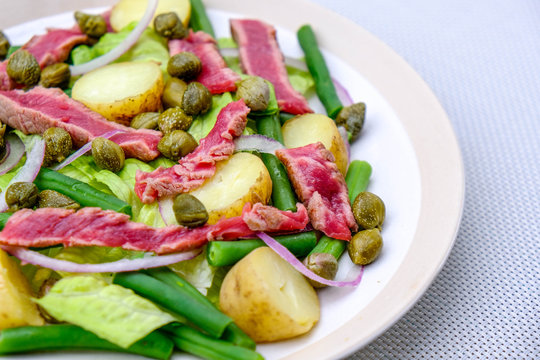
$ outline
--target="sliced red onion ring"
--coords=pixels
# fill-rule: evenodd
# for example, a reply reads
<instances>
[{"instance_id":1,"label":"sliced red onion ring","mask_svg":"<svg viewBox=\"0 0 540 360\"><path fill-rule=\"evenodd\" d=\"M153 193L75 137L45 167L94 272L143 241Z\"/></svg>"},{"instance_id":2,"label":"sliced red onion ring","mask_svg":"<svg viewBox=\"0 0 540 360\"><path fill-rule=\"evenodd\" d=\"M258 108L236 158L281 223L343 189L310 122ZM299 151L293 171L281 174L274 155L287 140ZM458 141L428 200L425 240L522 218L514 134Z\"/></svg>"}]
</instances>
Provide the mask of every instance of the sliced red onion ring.
<instances>
[{"instance_id":1,"label":"sliced red onion ring","mask_svg":"<svg viewBox=\"0 0 540 360\"><path fill-rule=\"evenodd\" d=\"M160 267L191 259L197 256L201 253L202 249L196 249L186 252L157 256L151 256L135 259L124 259L113 262L97 264L80 264L64 260L55 259L25 248L10 246L2 246L2 249L16 257L24 263L28 263L57 271L61 271L73 273L93 273L116 272L121 272Z\"/></svg>"},{"instance_id":2,"label":"sliced red onion ring","mask_svg":"<svg viewBox=\"0 0 540 360\"><path fill-rule=\"evenodd\" d=\"M32 148L27 155L26 163L22 166L16 175L11 180L6 188L12 184L16 182L33 182L40 170L41 166L43 162L45 151L45 141L40 138L35 140ZM8 206L5 199L5 190L0 196L0 212L4 212L8 210Z\"/></svg>"},{"instance_id":3,"label":"sliced red onion ring","mask_svg":"<svg viewBox=\"0 0 540 360\"><path fill-rule=\"evenodd\" d=\"M276 150L286 148L279 142L271 138L258 134L253 135L243 135L234 140L236 151L257 151L265 153L269 153L274 154Z\"/></svg>"},{"instance_id":4,"label":"sliced red onion ring","mask_svg":"<svg viewBox=\"0 0 540 360\"><path fill-rule=\"evenodd\" d=\"M342 126L338 126L338 131L343 140L344 143L346 147L348 162L350 162L350 157L351 153L350 149L349 136L347 130Z\"/></svg>"},{"instance_id":5,"label":"sliced red onion ring","mask_svg":"<svg viewBox=\"0 0 540 360\"><path fill-rule=\"evenodd\" d=\"M57 171L63 168L78 158L86 153L91 150L92 146L92 142L90 141L84 145L75 152L68 157L63 161L51 169ZM121 130L112 130L99 136L103 138L108 139L120 133L125 132Z\"/></svg>"},{"instance_id":6,"label":"sliced red onion ring","mask_svg":"<svg viewBox=\"0 0 540 360\"><path fill-rule=\"evenodd\" d=\"M344 86L337 80L332 78L332 81L336 90L336 92L339 98L344 106L349 106L353 104L353 100L352 98Z\"/></svg>"},{"instance_id":7,"label":"sliced red onion ring","mask_svg":"<svg viewBox=\"0 0 540 360\"><path fill-rule=\"evenodd\" d=\"M6 145L6 153L0 165L0 176L6 173L12 169L17 165L24 154L25 150L25 146L18 136L14 134L10 134L5 137Z\"/></svg>"},{"instance_id":8,"label":"sliced red onion ring","mask_svg":"<svg viewBox=\"0 0 540 360\"><path fill-rule=\"evenodd\" d=\"M330 286L340 287L353 286L357 286L361 281L363 274L364 266L354 266L352 270L349 273L347 277L350 277L354 280L348 281L336 281L323 278L315 274L304 266L301 261L296 258L290 251L270 236L262 232L259 232L255 235L266 243L266 245L273 249L278 255L291 264L294 268L305 276L320 283Z\"/></svg>"},{"instance_id":9,"label":"sliced red onion ring","mask_svg":"<svg viewBox=\"0 0 540 360\"><path fill-rule=\"evenodd\" d=\"M138 40L151 21L156 10L158 0L148 0L148 5L144 14L135 28L131 32L122 42L109 52L86 63L78 65L70 66L71 75L74 76L80 75L108 64L117 59L131 48Z\"/></svg>"},{"instance_id":10,"label":"sliced red onion ring","mask_svg":"<svg viewBox=\"0 0 540 360\"><path fill-rule=\"evenodd\" d=\"M169 198L163 198L158 201L159 209L160 214L166 226L175 224L178 225L173 209L173 201L172 197L167 197Z\"/></svg>"}]
</instances>

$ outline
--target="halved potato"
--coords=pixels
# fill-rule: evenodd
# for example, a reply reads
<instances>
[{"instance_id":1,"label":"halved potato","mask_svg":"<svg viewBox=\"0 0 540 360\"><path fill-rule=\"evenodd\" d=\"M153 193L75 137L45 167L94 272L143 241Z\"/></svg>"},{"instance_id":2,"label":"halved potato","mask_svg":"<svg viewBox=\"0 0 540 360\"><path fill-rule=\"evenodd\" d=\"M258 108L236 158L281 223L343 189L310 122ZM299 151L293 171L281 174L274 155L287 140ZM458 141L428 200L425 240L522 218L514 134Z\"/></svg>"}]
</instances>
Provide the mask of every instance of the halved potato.
<instances>
[{"instance_id":1,"label":"halved potato","mask_svg":"<svg viewBox=\"0 0 540 360\"><path fill-rule=\"evenodd\" d=\"M133 21L138 21L143 15L148 4L148 0L120 0L112 9L110 19L111 26L116 31L120 31L127 25ZM182 21L183 25L187 27L189 22L191 11L191 4L189 0L159 0L157 8L154 17L160 14L168 12L175 12ZM153 20L152 18L151 26L153 27Z\"/></svg>"},{"instance_id":2,"label":"halved potato","mask_svg":"<svg viewBox=\"0 0 540 360\"><path fill-rule=\"evenodd\" d=\"M35 303L31 301L31 291L29 283L22 273L16 262L9 257L7 253L0 249L0 330L2 329L30 325L43 325L44 321L39 312Z\"/></svg>"},{"instance_id":3,"label":"halved potato","mask_svg":"<svg viewBox=\"0 0 540 360\"><path fill-rule=\"evenodd\" d=\"M345 176L348 165L348 158L346 145L338 130L334 121L330 118L321 114L304 114L290 119L283 125L282 130L285 146L288 148L301 147L319 141L334 155L336 164L341 173Z\"/></svg>"},{"instance_id":4,"label":"halved potato","mask_svg":"<svg viewBox=\"0 0 540 360\"><path fill-rule=\"evenodd\" d=\"M320 317L320 308L317 295L313 288L304 277L271 249L267 247L261 247L253 251L233 266L224 279L220 292L220 307L223 312L231 317L238 326L256 342L271 342L291 338L305 333L312 329Z\"/></svg>"},{"instance_id":5,"label":"halved potato","mask_svg":"<svg viewBox=\"0 0 540 360\"><path fill-rule=\"evenodd\" d=\"M91 109L99 113L109 120L128 125L133 117L140 113L160 111L161 105L161 97L164 87L161 69L155 62L124 62L111 64L97 69L86 74L76 81L72 90L72 98L81 102Z\"/></svg>"},{"instance_id":6,"label":"halved potato","mask_svg":"<svg viewBox=\"0 0 540 360\"><path fill-rule=\"evenodd\" d=\"M209 214L208 224L214 224L222 217L232 217L241 215L243 207L247 202L254 204L258 202L265 204L269 201L272 189L272 181L264 163L255 155L248 153L241 152L233 155L227 160L218 163L216 172L213 177L209 179L199 188L190 193L199 199L205 206Z\"/></svg>"}]
</instances>

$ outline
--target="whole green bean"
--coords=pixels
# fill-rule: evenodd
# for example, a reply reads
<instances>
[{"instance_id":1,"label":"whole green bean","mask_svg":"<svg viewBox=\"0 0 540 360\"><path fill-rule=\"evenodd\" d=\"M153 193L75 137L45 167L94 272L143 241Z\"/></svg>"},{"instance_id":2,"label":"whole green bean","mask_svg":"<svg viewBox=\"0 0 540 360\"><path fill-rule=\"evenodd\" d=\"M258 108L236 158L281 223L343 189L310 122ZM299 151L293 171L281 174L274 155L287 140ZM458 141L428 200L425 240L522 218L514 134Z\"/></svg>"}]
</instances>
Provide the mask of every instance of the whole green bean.
<instances>
[{"instance_id":1,"label":"whole green bean","mask_svg":"<svg viewBox=\"0 0 540 360\"><path fill-rule=\"evenodd\" d=\"M279 119L279 115L273 115L261 117L256 119L257 132L268 137L278 141L282 144L284 143L281 129L281 125Z\"/></svg>"},{"instance_id":2,"label":"whole green bean","mask_svg":"<svg viewBox=\"0 0 540 360\"><path fill-rule=\"evenodd\" d=\"M264 242L259 239L245 239L247 240L227 241L212 241L207 244L207 259L210 265L215 266L228 266L234 264L253 250L259 247L265 246ZM281 244L291 251L295 256L300 257L307 255L317 242L315 232L312 231L303 233L277 236L274 238Z\"/></svg>"},{"instance_id":3,"label":"whole green bean","mask_svg":"<svg viewBox=\"0 0 540 360\"><path fill-rule=\"evenodd\" d=\"M113 282L117 284L133 290L138 294L169 310L182 316L204 331L217 338L221 337L226 328L232 321L229 317L221 313L208 312L208 305L197 297L192 295L189 291L181 292L166 283L146 274L139 272L127 272L125 273L117 273L114 278Z\"/></svg>"},{"instance_id":4,"label":"whole green bean","mask_svg":"<svg viewBox=\"0 0 540 360\"><path fill-rule=\"evenodd\" d=\"M205 32L215 38L215 34L211 23L207 15L204 5L201 0L190 0L191 5L190 26L195 32L200 30Z\"/></svg>"},{"instance_id":5,"label":"whole green bean","mask_svg":"<svg viewBox=\"0 0 540 360\"><path fill-rule=\"evenodd\" d=\"M343 106L337 94L324 58L319 48L313 31L310 25L303 25L297 32L297 37L299 41L300 45L304 52L307 66L315 82L316 93L327 111L328 116L335 119Z\"/></svg>"},{"instance_id":6,"label":"whole green bean","mask_svg":"<svg viewBox=\"0 0 540 360\"><path fill-rule=\"evenodd\" d=\"M125 202L112 195L100 191L85 183L72 178L50 169L42 168L34 181L37 187L41 190L49 189L54 190L67 196L77 202L82 206L93 207L99 207L106 210L108 209L127 214L131 216L131 206Z\"/></svg>"},{"instance_id":7,"label":"whole green bean","mask_svg":"<svg viewBox=\"0 0 540 360\"><path fill-rule=\"evenodd\" d=\"M5 329L0 332L0 354L10 354L37 351L51 351L80 349L93 350L106 350L131 353L152 358L165 360L170 358L174 346L172 341L167 337L157 331L151 333L142 339L136 342L127 348L123 348L99 337L94 334L74 325L64 324L40 326L29 326Z\"/></svg>"}]
</instances>

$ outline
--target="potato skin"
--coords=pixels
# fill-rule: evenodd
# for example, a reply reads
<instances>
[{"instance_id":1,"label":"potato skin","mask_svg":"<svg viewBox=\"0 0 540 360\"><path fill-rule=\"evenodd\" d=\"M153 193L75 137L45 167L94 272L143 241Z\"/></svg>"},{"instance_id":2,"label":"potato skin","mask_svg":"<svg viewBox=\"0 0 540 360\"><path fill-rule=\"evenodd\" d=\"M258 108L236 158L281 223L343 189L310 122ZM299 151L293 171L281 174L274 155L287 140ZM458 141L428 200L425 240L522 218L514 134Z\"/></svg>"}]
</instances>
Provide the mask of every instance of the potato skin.
<instances>
[{"instance_id":1,"label":"potato skin","mask_svg":"<svg viewBox=\"0 0 540 360\"><path fill-rule=\"evenodd\" d=\"M348 165L348 157L346 144L340 134L334 121L330 118L321 114L303 114L290 119L283 125L282 130L285 146L288 148L301 147L319 141L334 155L336 163L340 172L345 176Z\"/></svg>"},{"instance_id":2,"label":"potato skin","mask_svg":"<svg viewBox=\"0 0 540 360\"><path fill-rule=\"evenodd\" d=\"M110 21L112 27L115 31L119 31L133 21L140 19L146 8L148 2L145 0L119 0L113 7L111 12ZM191 11L191 4L189 0L159 0L157 8L154 17L160 14L173 11L178 15L185 27L188 27ZM153 18L149 26L153 27Z\"/></svg>"},{"instance_id":3,"label":"potato skin","mask_svg":"<svg viewBox=\"0 0 540 360\"><path fill-rule=\"evenodd\" d=\"M221 310L232 318L239 327L257 343L278 341L295 337L306 333L311 330L320 318L320 310L317 294L305 278L271 249L267 247L262 247L253 251L234 266L225 277L220 294L220 304Z\"/></svg>"}]
</instances>

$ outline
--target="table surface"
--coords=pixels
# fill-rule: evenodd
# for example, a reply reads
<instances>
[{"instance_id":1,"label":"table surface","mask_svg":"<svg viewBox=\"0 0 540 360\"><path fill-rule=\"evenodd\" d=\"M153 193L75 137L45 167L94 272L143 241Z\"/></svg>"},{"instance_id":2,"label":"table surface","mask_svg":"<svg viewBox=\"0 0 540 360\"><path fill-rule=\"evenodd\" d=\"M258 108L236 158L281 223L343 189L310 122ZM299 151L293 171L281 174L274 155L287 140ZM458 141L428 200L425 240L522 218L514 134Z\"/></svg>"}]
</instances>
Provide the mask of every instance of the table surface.
<instances>
[{"instance_id":1,"label":"table surface","mask_svg":"<svg viewBox=\"0 0 540 360\"><path fill-rule=\"evenodd\" d=\"M419 73L437 96L452 122L462 153L466 174L466 195L462 222L453 251L438 277L417 304L400 320L381 336L352 355L347 359L540 359L540 302L539 298L540 214L540 0L503 1L499 0L374 0L368 1L334 0L310 0L348 18L368 30L391 47ZM0 0L1 27L5 28L27 20L57 13L69 1L61 0L46 2L47 6L35 6L36 0L21 0L11 2ZM70 1L90 7L111 3L106 0ZM30 7L34 10L30 16L19 11Z\"/></svg>"}]
</instances>

